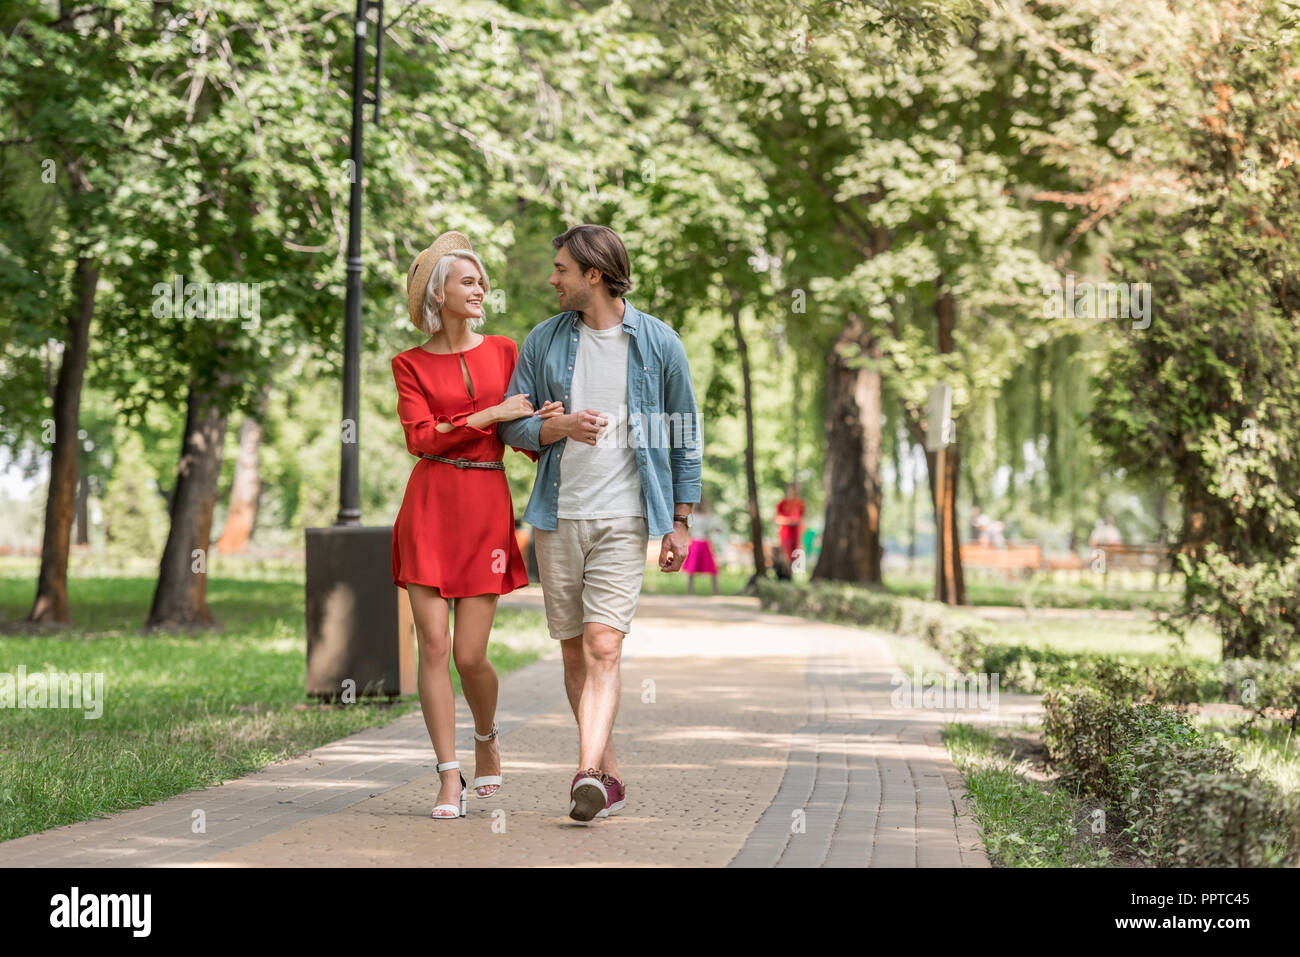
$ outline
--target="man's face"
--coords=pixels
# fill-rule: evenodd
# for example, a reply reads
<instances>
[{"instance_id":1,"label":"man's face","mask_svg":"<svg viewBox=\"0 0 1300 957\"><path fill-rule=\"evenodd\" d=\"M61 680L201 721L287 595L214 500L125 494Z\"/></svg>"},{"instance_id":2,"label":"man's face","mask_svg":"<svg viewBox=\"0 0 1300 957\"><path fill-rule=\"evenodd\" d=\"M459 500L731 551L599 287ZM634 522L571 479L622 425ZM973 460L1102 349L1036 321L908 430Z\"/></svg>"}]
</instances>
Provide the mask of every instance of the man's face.
<instances>
[{"instance_id":1,"label":"man's face","mask_svg":"<svg viewBox=\"0 0 1300 957\"><path fill-rule=\"evenodd\" d=\"M565 310L582 311L589 307L591 300L591 286L578 265L565 247L561 247L557 252L554 262L554 269L548 281L555 288L559 305Z\"/></svg>"}]
</instances>

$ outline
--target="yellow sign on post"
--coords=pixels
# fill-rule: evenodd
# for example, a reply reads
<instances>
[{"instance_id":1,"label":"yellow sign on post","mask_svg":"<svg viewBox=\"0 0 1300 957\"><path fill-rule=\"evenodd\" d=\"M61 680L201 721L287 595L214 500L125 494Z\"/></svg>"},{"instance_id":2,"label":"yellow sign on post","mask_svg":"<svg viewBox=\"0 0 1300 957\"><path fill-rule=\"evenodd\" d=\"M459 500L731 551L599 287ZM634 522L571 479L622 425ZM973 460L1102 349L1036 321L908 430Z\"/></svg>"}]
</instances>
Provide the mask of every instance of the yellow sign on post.
<instances>
[{"instance_id":1,"label":"yellow sign on post","mask_svg":"<svg viewBox=\"0 0 1300 957\"><path fill-rule=\"evenodd\" d=\"M936 384L931 388L927 412L927 428L925 440L926 450L932 452L939 452L952 441L952 388L946 384L941 382Z\"/></svg>"}]
</instances>

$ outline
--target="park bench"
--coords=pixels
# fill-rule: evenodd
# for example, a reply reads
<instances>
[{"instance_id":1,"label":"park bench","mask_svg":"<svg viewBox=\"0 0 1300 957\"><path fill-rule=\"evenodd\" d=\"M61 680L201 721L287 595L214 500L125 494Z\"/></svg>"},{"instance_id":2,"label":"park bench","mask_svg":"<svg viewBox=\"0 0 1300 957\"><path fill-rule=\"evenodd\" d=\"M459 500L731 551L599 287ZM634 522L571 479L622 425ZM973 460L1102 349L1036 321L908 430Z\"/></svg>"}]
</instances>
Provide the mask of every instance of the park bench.
<instances>
[{"instance_id":1,"label":"park bench","mask_svg":"<svg viewBox=\"0 0 1300 957\"><path fill-rule=\"evenodd\" d=\"M1135 544L1115 544L1097 545L1093 547L1094 556L1097 551L1104 553L1105 569L1145 571L1164 573L1171 571L1171 559L1167 549L1163 545L1139 543Z\"/></svg>"},{"instance_id":2,"label":"park bench","mask_svg":"<svg viewBox=\"0 0 1300 957\"><path fill-rule=\"evenodd\" d=\"M1048 571L1081 571L1087 566L1085 561L1076 554L1068 553L1044 555L1042 569Z\"/></svg>"},{"instance_id":3,"label":"park bench","mask_svg":"<svg viewBox=\"0 0 1300 957\"><path fill-rule=\"evenodd\" d=\"M1159 587L1160 575L1171 575L1173 571L1173 553L1163 545L1146 543L1095 545L1090 551L1090 566L1106 575L1113 571L1132 572L1152 572L1154 584Z\"/></svg>"},{"instance_id":4,"label":"park bench","mask_svg":"<svg viewBox=\"0 0 1300 957\"><path fill-rule=\"evenodd\" d=\"M1043 555L1041 547L1036 543L1029 542L1023 543L1008 542L1006 546L1001 548L985 543L967 543L960 546L960 556L963 567L977 567L1000 571L1009 579L1017 577L1027 577L1043 566Z\"/></svg>"}]
</instances>

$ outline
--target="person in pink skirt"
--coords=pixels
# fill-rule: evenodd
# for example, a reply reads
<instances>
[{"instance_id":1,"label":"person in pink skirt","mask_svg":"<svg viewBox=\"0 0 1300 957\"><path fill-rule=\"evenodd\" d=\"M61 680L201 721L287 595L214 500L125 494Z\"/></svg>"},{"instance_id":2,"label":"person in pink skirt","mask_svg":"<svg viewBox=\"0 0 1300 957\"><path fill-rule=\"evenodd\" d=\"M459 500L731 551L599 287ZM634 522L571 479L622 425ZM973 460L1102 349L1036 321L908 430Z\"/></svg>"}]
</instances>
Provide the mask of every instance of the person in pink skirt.
<instances>
[{"instance_id":1,"label":"person in pink skirt","mask_svg":"<svg viewBox=\"0 0 1300 957\"><path fill-rule=\"evenodd\" d=\"M707 574L711 576L713 595L719 594L718 573L711 541L722 529L719 521L708 508L702 493L701 500L696 506L692 518L690 530L691 537L687 556L681 570L688 575L687 594L694 594L694 579L696 574Z\"/></svg>"}]
</instances>

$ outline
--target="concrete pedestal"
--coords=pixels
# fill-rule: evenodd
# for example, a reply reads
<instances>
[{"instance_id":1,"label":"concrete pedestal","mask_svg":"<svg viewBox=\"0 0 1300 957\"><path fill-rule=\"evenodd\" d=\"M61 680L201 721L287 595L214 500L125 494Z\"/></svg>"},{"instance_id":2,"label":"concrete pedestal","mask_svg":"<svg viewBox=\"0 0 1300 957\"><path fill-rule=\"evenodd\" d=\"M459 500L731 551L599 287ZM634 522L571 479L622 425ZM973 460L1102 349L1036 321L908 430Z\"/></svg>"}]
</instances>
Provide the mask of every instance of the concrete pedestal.
<instances>
[{"instance_id":1,"label":"concrete pedestal","mask_svg":"<svg viewBox=\"0 0 1300 957\"><path fill-rule=\"evenodd\" d=\"M306 617L307 647L306 694L332 700L340 698L348 687L354 687L356 697L415 694L415 635L407 591L393 584L391 567L392 527L334 526L306 529Z\"/></svg>"}]
</instances>

